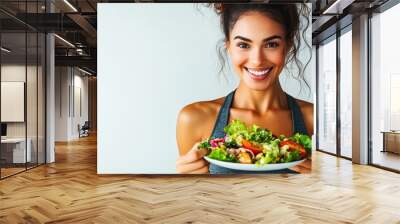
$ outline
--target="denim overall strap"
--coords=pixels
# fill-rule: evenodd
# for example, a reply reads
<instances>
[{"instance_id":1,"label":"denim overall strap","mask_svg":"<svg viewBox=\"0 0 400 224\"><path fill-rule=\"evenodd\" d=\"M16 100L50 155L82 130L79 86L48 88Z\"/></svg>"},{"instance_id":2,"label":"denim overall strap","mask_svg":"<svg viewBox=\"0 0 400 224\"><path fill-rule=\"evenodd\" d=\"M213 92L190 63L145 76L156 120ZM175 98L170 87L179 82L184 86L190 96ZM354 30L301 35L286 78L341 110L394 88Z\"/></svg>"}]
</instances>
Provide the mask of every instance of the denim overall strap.
<instances>
[{"instance_id":1,"label":"denim overall strap","mask_svg":"<svg viewBox=\"0 0 400 224\"><path fill-rule=\"evenodd\" d=\"M288 94L286 94L289 108L291 111L292 116L292 120L293 134L298 133L308 135L308 134L303 117L301 110L296 101L293 97Z\"/></svg>"},{"instance_id":2,"label":"denim overall strap","mask_svg":"<svg viewBox=\"0 0 400 224\"><path fill-rule=\"evenodd\" d=\"M229 111L231 107L232 104L235 91L236 90L234 90L226 96L224 102L219 111L215 125L211 135L211 138L223 138L225 135L224 131L224 127L228 125L229 119Z\"/></svg>"}]
</instances>

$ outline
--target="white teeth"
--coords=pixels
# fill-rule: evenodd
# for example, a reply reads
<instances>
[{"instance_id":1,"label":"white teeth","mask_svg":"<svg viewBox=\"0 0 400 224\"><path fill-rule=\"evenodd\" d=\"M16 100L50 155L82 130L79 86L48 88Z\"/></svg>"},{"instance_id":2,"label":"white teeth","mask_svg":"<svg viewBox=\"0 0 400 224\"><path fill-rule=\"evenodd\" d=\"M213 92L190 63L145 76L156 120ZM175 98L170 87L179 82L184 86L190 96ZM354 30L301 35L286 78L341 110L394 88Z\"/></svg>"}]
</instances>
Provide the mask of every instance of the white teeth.
<instances>
[{"instance_id":1,"label":"white teeth","mask_svg":"<svg viewBox=\"0 0 400 224\"><path fill-rule=\"evenodd\" d=\"M271 68L266 69L261 71L258 71L247 68L248 71L254 75L258 76L262 76L268 73L271 69Z\"/></svg>"}]
</instances>

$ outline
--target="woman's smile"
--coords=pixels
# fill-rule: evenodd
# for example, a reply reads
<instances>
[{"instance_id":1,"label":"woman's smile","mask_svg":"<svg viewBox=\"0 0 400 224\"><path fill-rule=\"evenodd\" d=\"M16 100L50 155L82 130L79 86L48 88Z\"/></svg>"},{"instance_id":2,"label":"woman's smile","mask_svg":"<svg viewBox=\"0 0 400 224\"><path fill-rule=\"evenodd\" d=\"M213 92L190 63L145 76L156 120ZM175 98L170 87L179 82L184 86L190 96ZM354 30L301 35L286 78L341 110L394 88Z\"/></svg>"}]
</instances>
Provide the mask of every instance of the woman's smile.
<instances>
[{"instance_id":1,"label":"woman's smile","mask_svg":"<svg viewBox=\"0 0 400 224\"><path fill-rule=\"evenodd\" d=\"M245 70L247 75L249 75L251 79L256 80L264 80L269 75L273 68L274 67L257 68L252 68L244 67Z\"/></svg>"}]
</instances>

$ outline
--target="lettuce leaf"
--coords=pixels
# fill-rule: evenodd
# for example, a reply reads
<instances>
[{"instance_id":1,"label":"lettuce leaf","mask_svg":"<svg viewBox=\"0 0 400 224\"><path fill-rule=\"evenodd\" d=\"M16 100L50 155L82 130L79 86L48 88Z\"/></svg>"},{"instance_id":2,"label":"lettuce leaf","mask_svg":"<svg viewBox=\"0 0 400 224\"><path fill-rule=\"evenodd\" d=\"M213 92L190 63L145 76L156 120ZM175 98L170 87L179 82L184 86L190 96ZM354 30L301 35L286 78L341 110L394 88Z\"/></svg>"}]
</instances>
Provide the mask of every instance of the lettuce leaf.
<instances>
[{"instance_id":1,"label":"lettuce leaf","mask_svg":"<svg viewBox=\"0 0 400 224\"><path fill-rule=\"evenodd\" d=\"M247 136L248 134L248 130L246 124L238 120L234 120L224 128L224 132L229 136L234 139L237 139L235 138L239 136L237 135Z\"/></svg>"},{"instance_id":2,"label":"lettuce leaf","mask_svg":"<svg viewBox=\"0 0 400 224\"><path fill-rule=\"evenodd\" d=\"M249 127L247 127L245 123L240 121L241 120L234 120L224 128L225 133L233 139L240 139L240 136L246 139L246 140L258 143L266 143L274 139L274 138L272 134L273 133L268 130L261 128L256 125L253 125Z\"/></svg>"},{"instance_id":3,"label":"lettuce leaf","mask_svg":"<svg viewBox=\"0 0 400 224\"><path fill-rule=\"evenodd\" d=\"M295 141L296 142L302 145L306 150L309 155L311 154L312 145L312 141L310 137L311 136L300 134L301 133L296 133L296 134L290 137L290 139Z\"/></svg>"},{"instance_id":4,"label":"lettuce leaf","mask_svg":"<svg viewBox=\"0 0 400 224\"><path fill-rule=\"evenodd\" d=\"M211 144L209 143L209 139L205 139L207 140L202 141L198 146L199 149L203 148L208 149L212 148L211 147Z\"/></svg>"},{"instance_id":5,"label":"lettuce leaf","mask_svg":"<svg viewBox=\"0 0 400 224\"><path fill-rule=\"evenodd\" d=\"M225 149L223 148L216 148L212 150L208 156L209 158L224 161L233 162L237 162L236 158L233 156L227 153Z\"/></svg>"},{"instance_id":6,"label":"lettuce leaf","mask_svg":"<svg viewBox=\"0 0 400 224\"><path fill-rule=\"evenodd\" d=\"M259 143L265 143L270 141L274 139L273 135L272 137L272 132L269 131L265 129L259 127L255 125L252 125L250 129L249 135L247 140Z\"/></svg>"},{"instance_id":7,"label":"lettuce leaf","mask_svg":"<svg viewBox=\"0 0 400 224\"><path fill-rule=\"evenodd\" d=\"M286 152L284 157L281 160L281 162L285 163L299 160L301 159L300 153L296 150L294 150L296 151Z\"/></svg>"}]
</instances>

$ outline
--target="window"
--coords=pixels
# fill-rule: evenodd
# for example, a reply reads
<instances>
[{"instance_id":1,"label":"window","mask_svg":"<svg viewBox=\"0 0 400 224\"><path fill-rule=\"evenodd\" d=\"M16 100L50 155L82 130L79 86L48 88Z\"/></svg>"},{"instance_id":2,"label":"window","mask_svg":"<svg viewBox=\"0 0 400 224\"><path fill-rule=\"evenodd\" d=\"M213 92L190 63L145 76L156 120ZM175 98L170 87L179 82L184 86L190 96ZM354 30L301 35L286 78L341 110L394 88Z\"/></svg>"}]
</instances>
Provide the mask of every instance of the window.
<instances>
[{"instance_id":1,"label":"window","mask_svg":"<svg viewBox=\"0 0 400 224\"><path fill-rule=\"evenodd\" d=\"M336 153L336 39L334 38L332 40L323 45L320 45L318 49L318 110L319 117L318 121L318 149L324 151L332 153Z\"/></svg>"},{"instance_id":2,"label":"window","mask_svg":"<svg viewBox=\"0 0 400 224\"><path fill-rule=\"evenodd\" d=\"M372 31L371 44L371 69L372 67L371 76L371 119L372 161L373 164L397 170L400 170L400 132L395 132L400 130L400 102L399 98L400 94L400 68L398 58L398 52L400 52L400 45L398 41L400 38L400 33L393 27L397 27L400 20L400 6L399 4L379 14L375 14L371 19L371 27Z\"/></svg>"},{"instance_id":3,"label":"window","mask_svg":"<svg viewBox=\"0 0 400 224\"><path fill-rule=\"evenodd\" d=\"M349 31L341 35L340 40L340 154L345 157L352 158L352 35L351 26Z\"/></svg>"}]
</instances>

